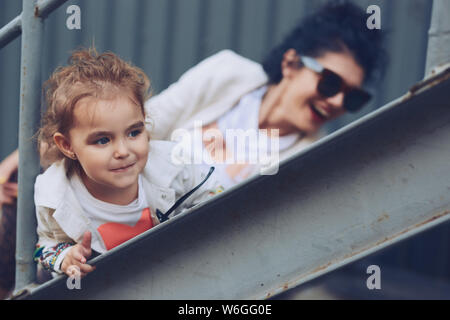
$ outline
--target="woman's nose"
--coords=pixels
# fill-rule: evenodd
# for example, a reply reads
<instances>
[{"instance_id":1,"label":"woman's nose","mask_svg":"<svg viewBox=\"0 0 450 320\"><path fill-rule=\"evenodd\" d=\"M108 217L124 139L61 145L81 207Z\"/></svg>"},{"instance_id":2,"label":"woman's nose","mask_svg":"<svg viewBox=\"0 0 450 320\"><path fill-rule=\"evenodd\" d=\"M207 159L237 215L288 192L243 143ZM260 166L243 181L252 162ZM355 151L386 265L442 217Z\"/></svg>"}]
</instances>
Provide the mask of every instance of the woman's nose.
<instances>
[{"instance_id":1,"label":"woman's nose","mask_svg":"<svg viewBox=\"0 0 450 320\"><path fill-rule=\"evenodd\" d=\"M326 100L333 108L334 109L343 109L344 103L344 98L345 96L343 92L340 92L335 95L326 99Z\"/></svg>"}]
</instances>

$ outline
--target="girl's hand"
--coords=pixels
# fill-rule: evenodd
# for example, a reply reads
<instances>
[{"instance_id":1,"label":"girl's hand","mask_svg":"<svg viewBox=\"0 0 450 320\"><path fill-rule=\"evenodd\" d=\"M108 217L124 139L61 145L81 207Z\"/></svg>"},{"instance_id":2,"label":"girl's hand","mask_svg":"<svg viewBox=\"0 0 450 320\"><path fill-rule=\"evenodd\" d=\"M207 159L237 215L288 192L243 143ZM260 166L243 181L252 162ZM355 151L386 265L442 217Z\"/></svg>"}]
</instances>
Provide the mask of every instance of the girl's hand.
<instances>
[{"instance_id":1,"label":"girl's hand","mask_svg":"<svg viewBox=\"0 0 450 320\"><path fill-rule=\"evenodd\" d=\"M80 276L83 277L94 270L96 268L88 264L86 264L87 260L92 254L91 245L91 233L88 231L86 231L83 236L82 242L72 247L64 258L64 259L61 265L61 269L66 275L71 276L76 272L80 271Z\"/></svg>"}]
</instances>

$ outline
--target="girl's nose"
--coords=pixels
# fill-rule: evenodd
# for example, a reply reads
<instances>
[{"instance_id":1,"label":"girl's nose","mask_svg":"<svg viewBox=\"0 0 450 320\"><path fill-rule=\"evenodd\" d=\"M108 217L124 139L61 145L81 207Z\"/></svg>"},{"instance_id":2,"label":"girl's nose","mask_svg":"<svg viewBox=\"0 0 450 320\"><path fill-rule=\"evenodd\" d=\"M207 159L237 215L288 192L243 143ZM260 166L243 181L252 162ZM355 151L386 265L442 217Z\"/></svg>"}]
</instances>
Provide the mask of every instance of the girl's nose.
<instances>
[{"instance_id":1,"label":"girl's nose","mask_svg":"<svg viewBox=\"0 0 450 320\"><path fill-rule=\"evenodd\" d=\"M116 158L124 158L128 156L129 154L128 148L125 142L120 140L116 143L115 147L114 154L113 156Z\"/></svg>"}]
</instances>

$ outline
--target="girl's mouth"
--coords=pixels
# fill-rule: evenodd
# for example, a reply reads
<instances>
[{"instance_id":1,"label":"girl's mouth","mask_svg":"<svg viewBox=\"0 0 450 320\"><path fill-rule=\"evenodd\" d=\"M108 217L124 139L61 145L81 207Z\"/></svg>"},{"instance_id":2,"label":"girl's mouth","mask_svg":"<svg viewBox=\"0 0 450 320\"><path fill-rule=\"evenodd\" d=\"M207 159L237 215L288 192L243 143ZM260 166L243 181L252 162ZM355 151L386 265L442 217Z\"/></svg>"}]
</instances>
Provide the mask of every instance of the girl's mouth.
<instances>
[{"instance_id":1,"label":"girl's mouth","mask_svg":"<svg viewBox=\"0 0 450 320\"><path fill-rule=\"evenodd\" d=\"M115 172L123 172L127 170L133 166L134 166L135 163L132 163L130 164L116 168L110 170L110 171Z\"/></svg>"}]
</instances>

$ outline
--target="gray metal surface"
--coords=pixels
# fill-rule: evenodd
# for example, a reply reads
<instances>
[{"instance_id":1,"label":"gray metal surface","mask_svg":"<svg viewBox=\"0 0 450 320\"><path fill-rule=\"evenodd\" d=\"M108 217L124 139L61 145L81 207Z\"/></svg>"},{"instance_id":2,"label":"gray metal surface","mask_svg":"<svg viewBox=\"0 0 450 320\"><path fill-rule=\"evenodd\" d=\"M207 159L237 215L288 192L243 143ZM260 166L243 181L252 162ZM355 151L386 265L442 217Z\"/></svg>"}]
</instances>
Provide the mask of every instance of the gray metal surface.
<instances>
[{"instance_id":1,"label":"gray metal surface","mask_svg":"<svg viewBox=\"0 0 450 320\"><path fill-rule=\"evenodd\" d=\"M37 16L41 18L44 18L64 3L68 1L66 0L37 0L36 3L35 16Z\"/></svg>"},{"instance_id":2,"label":"gray metal surface","mask_svg":"<svg viewBox=\"0 0 450 320\"><path fill-rule=\"evenodd\" d=\"M434 0L433 5L431 26L429 32L429 37L426 67L426 73L430 73L431 69L440 65L450 62L450 20L448 16L450 12L450 1L446 0Z\"/></svg>"},{"instance_id":3,"label":"gray metal surface","mask_svg":"<svg viewBox=\"0 0 450 320\"><path fill-rule=\"evenodd\" d=\"M41 81L40 83L42 47L43 22L40 18L34 16L35 1L23 0L22 23L22 38L21 87L19 122L19 172L18 176L19 190L17 218L16 263L16 288L20 288L35 280L35 268L32 258L34 247L32 242L36 240L36 221L33 197L34 191L34 185L29 181L34 181L40 170L38 154L32 137L36 132L40 117Z\"/></svg>"},{"instance_id":4,"label":"gray metal surface","mask_svg":"<svg viewBox=\"0 0 450 320\"><path fill-rule=\"evenodd\" d=\"M19 36L20 36L22 31L21 27L22 19L21 15L19 15L13 19L3 27L0 30L0 49L1 49L8 44L13 40ZM68 0L38 0L35 5L34 11L34 15L35 15L41 18L44 18L54 10L62 4Z\"/></svg>"},{"instance_id":5,"label":"gray metal surface","mask_svg":"<svg viewBox=\"0 0 450 320\"><path fill-rule=\"evenodd\" d=\"M450 69L444 74L416 87L408 94L327 137L281 164L278 175L256 177L246 184L242 184L203 204L191 212L179 216L92 260L98 269L82 280L80 290L67 290L65 277L60 277L30 291L28 298L151 299L223 299L268 298L442 223L450 220L450 107Z\"/></svg>"},{"instance_id":6,"label":"gray metal surface","mask_svg":"<svg viewBox=\"0 0 450 320\"><path fill-rule=\"evenodd\" d=\"M40 171L39 158L34 137L38 128L40 119L42 50L43 46L44 23L43 18L36 15L36 0L23 0L23 10L21 16L22 23L21 75L21 84L19 126L19 168L18 172L19 194L17 205L16 280L16 288L21 288L35 280L35 264L33 260L33 254L37 238L36 233L36 221L33 197L34 191L34 184L29 182L33 182ZM47 14L50 7L54 9L56 4L65 1L40 1L46 6Z\"/></svg>"},{"instance_id":7,"label":"gray metal surface","mask_svg":"<svg viewBox=\"0 0 450 320\"><path fill-rule=\"evenodd\" d=\"M21 34L21 17L20 15L18 16L12 20L6 25L0 29L0 49L4 47Z\"/></svg>"}]
</instances>

